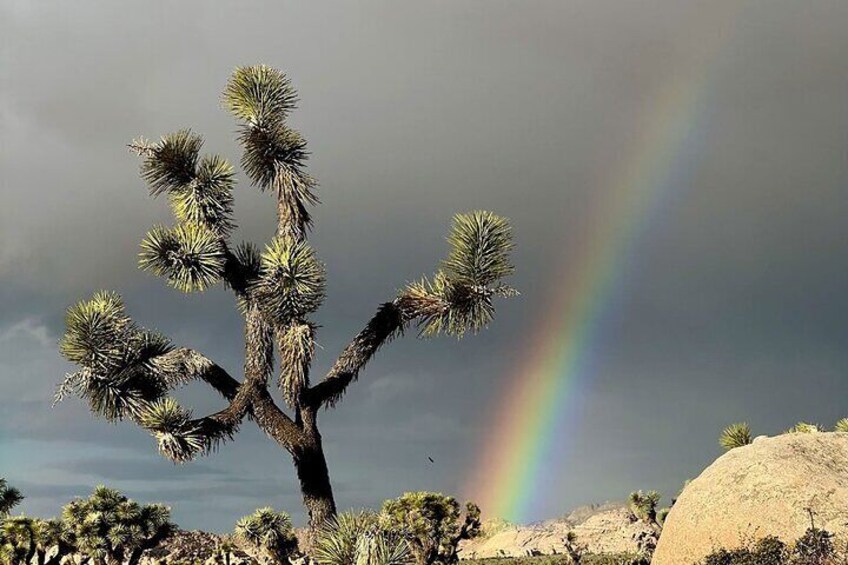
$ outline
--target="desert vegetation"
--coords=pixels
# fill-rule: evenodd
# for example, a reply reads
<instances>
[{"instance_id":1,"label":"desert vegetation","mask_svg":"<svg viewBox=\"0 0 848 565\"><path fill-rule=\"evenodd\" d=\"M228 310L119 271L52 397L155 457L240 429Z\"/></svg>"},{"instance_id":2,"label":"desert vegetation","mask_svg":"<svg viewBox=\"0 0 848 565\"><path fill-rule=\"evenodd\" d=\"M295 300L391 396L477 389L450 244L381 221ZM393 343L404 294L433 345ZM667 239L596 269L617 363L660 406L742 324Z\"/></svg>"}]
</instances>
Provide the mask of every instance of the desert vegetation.
<instances>
[{"instance_id":1,"label":"desert vegetation","mask_svg":"<svg viewBox=\"0 0 848 565\"><path fill-rule=\"evenodd\" d=\"M799 538L789 545L774 536L767 536L755 541L751 541L739 548L717 550L706 557L701 565L836 565L848 562L848 552L843 548L837 548L832 534L813 525Z\"/></svg>"},{"instance_id":2,"label":"desert vegetation","mask_svg":"<svg viewBox=\"0 0 848 565\"><path fill-rule=\"evenodd\" d=\"M114 489L98 486L88 498L77 498L63 507L60 519L45 519L5 515L0 532L0 562L4 565L58 565L66 556L75 555L84 563L95 565L137 565L144 553L156 547L174 533L176 527L170 520L170 510L161 504L143 505L129 499ZM18 493L18 502L24 498ZM3 480L3 489L8 488Z\"/></svg>"},{"instance_id":3,"label":"desert vegetation","mask_svg":"<svg viewBox=\"0 0 848 565\"><path fill-rule=\"evenodd\" d=\"M754 437L750 426L744 422L734 423L726 427L719 436L719 443L722 448L729 450L747 445L753 442ZM801 421L791 427L783 432L784 434L793 433L818 433L827 431L826 428L818 424ZM833 432L848 433L848 418L842 418L834 425Z\"/></svg>"}]
</instances>

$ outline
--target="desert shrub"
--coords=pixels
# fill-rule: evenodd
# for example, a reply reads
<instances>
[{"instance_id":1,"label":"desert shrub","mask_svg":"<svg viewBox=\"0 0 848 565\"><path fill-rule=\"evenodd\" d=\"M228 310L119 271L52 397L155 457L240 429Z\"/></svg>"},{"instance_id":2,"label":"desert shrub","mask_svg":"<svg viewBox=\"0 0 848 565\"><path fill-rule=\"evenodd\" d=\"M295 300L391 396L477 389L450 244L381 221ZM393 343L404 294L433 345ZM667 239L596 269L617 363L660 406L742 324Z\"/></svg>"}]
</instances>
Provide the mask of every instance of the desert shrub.
<instances>
[{"instance_id":1,"label":"desert shrub","mask_svg":"<svg viewBox=\"0 0 848 565\"><path fill-rule=\"evenodd\" d=\"M408 545L402 537L395 533L386 531L380 527L378 514L368 511L342 513L328 520L316 533L311 553L318 565L403 565L411 561Z\"/></svg>"},{"instance_id":2,"label":"desert shrub","mask_svg":"<svg viewBox=\"0 0 848 565\"><path fill-rule=\"evenodd\" d=\"M407 542L414 561L419 565L447 565L458 562L457 549L460 541L477 537L480 531L480 509L473 503L466 503L464 520L462 517L459 503L452 497L430 492L409 492L396 499L386 501L383 505L380 517L380 524L383 529L401 535Z\"/></svg>"},{"instance_id":3,"label":"desert shrub","mask_svg":"<svg viewBox=\"0 0 848 565\"><path fill-rule=\"evenodd\" d=\"M724 449L729 450L750 444L753 440L751 429L746 422L732 424L726 427L722 432L719 439L719 443Z\"/></svg>"},{"instance_id":4,"label":"desert shrub","mask_svg":"<svg viewBox=\"0 0 848 565\"><path fill-rule=\"evenodd\" d=\"M836 432L848 433L848 418L841 418L836 424L834 430Z\"/></svg>"},{"instance_id":5,"label":"desert shrub","mask_svg":"<svg viewBox=\"0 0 848 565\"><path fill-rule=\"evenodd\" d=\"M273 508L267 507L256 510L253 514L244 517L237 522L235 529L235 538L243 544L245 550L262 565L279 565L286 564L289 557L293 555L297 549L297 542L288 513L276 512Z\"/></svg>"},{"instance_id":6,"label":"desert shrub","mask_svg":"<svg viewBox=\"0 0 848 565\"><path fill-rule=\"evenodd\" d=\"M798 565L819 565L827 563L835 557L835 550L831 533L814 527L811 527L806 530L805 534L798 539L795 544L792 552L793 564Z\"/></svg>"},{"instance_id":7,"label":"desert shrub","mask_svg":"<svg viewBox=\"0 0 848 565\"><path fill-rule=\"evenodd\" d=\"M804 422L799 422L789 429L784 433L816 433L824 431L821 426L817 424Z\"/></svg>"},{"instance_id":8,"label":"desert shrub","mask_svg":"<svg viewBox=\"0 0 848 565\"><path fill-rule=\"evenodd\" d=\"M703 560L701 565L834 565L845 562L843 557L840 561L834 546L832 533L812 527L790 547L774 536L768 536L747 547L732 549L720 549L710 554Z\"/></svg>"}]
</instances>

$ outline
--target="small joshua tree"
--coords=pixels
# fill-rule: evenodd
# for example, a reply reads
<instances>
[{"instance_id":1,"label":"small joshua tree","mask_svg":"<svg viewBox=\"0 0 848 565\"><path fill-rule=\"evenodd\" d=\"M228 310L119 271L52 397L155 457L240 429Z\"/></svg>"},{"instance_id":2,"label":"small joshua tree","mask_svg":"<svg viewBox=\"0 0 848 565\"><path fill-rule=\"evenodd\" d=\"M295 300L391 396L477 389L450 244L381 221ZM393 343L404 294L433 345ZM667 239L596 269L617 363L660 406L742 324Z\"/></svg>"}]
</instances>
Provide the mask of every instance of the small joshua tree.
<instances>
[{"instance_id":1,"label":"small joshua tree","mask_svg":"<svg viewBox=\"0 0 848 565\"><path fill-rule=\"evenodd\" d=\"M380 527L378 514L368 511L344 512L326 521L317 533L310 553L319 565L403 565L409 563L411 559L407 542L398 534L385 530Z\"/></svg>"},{"instance_id":2,"label":"small joshua tree","mask_svg":"<svg viewBox=\"0 0 848 565\"><path fill-rule=\"evenodd\" d=\"M725 450L729 450L751 444L753 440L751 429L749 425L744 423L735 423L728 426L722 431L719 439L719 443Z\"/></svg>"},{"instance_id":3,"label":"small joshua tree","mask_svg":"<svg viewBox=\"0 0 848 565\"><path fill-rule=\"evenodd\" d=\"M383 305L342 352L326 376L313 384L310 373L318 328L310 318L325 299L325 271L306 239L312 222L309 208L318 202L315 179L306 172L306 140L286 122L297 101L296 93L285 74L265 66L237 68L224 90L223 104L238 121L242 171L256 187L273 195L277 211L276 234L261 252L255 245L232 243L234 168L220 155L200 155L203 138L187 129L170 134L153 143L139 138L129 147L141 157L141 174L153 196L167 195L177 221L173 227L155 226L141 244L140 268L166 279L169 285L184 292L201 291L220 283L232 290L244 320L245 355L243 377L240 381L198 352L175 346L162 334L139 327L126 312L119 295L102 291L68 309L61 352L80 369L66 377L57 394L57 401L70 392L87 401L93 413L110 421L130 420L152 433L163 456L182 463L214 449L220 442L232 438L246 417L253 421L283 449L291 453L312 529L337 511L318 425L319 410L336 406L379 348L414 326L426 337L443 333L458 336L483 329L494 318L494 298L516 294L501 281L513 272L509 257L513 245L508 220L486 211L456 215L448 240L451 250L434 275L409 284ZM204 381L228 402L218 413L199 418L168 395L173 389L190 381ZM269 391L277 353L279 363L277 383L288 412L281 409Z\"/></svg>"},{"instance_id":4,"label":"small joshua tree","mask_svg":"<svg viewBox=\"0 0 848 565\"><path fill-rule=\"evenodd\" d=\"M628 501L628 505L632 514L636 518L661 530L661 525L658 520L657 507L661 498L661 494L656 491L651 491L644 493L640 490L630 494Z\"/></svg>"},{"instance_id":5,"label":"small joshua tree","mask_svg":"<svg viewBox=\"0 0 848 565\"><path fill-rule=\"evenodd\" d=\"M74 550L84 556L91 558L95 565L115 565L120 564L137 565L144 552L156 547L174 532L175 527L170 521L170 510L161 504L141 505L112 489L99 485L88 499L77 499L64 506L62 520L67 531L65 537L73 540Z\"/></svg>"},{"instance_id":6,"label":"small joshua tree","mask_svg":"<svg viewBox=\"0 0 848 565\"><path fill-rule=\"evenodd\" d=\"M843 418L838 421L835 426L834 431L842 433L848 433L848 418Z\"/></svg>"},{"instance_id":7,"label":"small joshua tree","mask_svg":"<svg viewBox=\"0 0 848 565\"><path fill-rule=\"evenodd\" d=\"M405 537L409 544L410 550L417 565L451 565L458 561L458 546L460 541L477 537L480 531L480 508L470 502L466 503L465 516L461 516L460 505L454 498L437 493L425 492L410 492L383 504L381 515L381 524L386 530L396 532Z\"/></svg>"},{"instance_id":8,"label":"small joshua tree","mask_svg":"<svg viewBox=\"0 0 848 565\"><path fill-rule=\"evenodd\" d=\"M244 548L258 561L264 565L280 565L287 564L288 558L297 551L297 542L288 513L274 511L274 508L266 507L257 510L252 514L241 519L237 523L235 529L235 539L242 543Z\"/></svg>"},{"instance_id":9,"label":"small joshua tree","mask_svg":"<svg viewBox=\"0 0 848 565\"><path fill-rule=\"evenodd\" d=\"M576 533L570 530L567 533L563 541L564 546L567 553L573 564L574 565L579 565L586 550L586 546L577 543L578 537Z\"/></svg>"},{"instance_id":10,"label":"small joshua tree","mask_svg":"<svg viewBox=\"0 0 848 565\"><path fill-rule=\"evenodd\" d=\"M8 516L13 508L20 504L23 501L24 497L18 489L9 486L5 478L0 478L0 518Z\"/></svg>"}]
</instances>

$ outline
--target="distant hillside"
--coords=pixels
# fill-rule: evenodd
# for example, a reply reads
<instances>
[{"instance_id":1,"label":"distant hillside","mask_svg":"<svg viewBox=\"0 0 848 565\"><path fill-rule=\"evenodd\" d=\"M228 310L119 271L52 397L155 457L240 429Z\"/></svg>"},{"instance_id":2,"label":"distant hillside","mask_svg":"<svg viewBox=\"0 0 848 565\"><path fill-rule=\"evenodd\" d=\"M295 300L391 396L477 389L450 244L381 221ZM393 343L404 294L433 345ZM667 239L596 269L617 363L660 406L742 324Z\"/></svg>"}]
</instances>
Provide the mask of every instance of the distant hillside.
<instances>
[{"instance_id":1,"label":"distant hillside","mask_svg":"<svg viewBox=\"0 0 848 565\"><path fill-rule=\"evenodd\" d=\"M638 548L637 539L652 532L649 526L634 519L624 503L605 503L577 508L561 518L528 525L518 525L500 524L490 529L483 537L467 542L462 546L460 555L462 559L502 557L518 557L535 555L565 554L564 538L569 530L577 533L577 543L585 545L589 553L636 553Z\"/></svg>"}]
</instances>

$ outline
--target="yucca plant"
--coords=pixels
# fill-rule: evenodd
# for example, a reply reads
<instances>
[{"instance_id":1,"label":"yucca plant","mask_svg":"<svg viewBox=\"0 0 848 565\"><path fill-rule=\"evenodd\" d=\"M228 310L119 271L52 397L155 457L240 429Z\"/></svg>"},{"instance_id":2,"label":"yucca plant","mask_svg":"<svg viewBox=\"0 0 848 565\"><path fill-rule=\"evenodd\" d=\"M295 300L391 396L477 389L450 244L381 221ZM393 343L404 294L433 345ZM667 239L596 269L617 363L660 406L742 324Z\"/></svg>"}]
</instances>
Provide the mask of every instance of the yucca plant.
<instances>
[{"instance_id":1,"label":"yucca plant","mask_svg":"<svg viewBox=\"0 0 848 565\"><path fill-rule=\"evenodd\" d=\"M141 175L152 196L166 195L176 219L172 226L155 226L141 242L140 268L165 279L169 285L183 292L199 292L219 284L231 289L244 319L245 353L243 376L240 380L195 350L175 346L167 337L134 323L120 296L112 292L98 292L68 309L60 352L79 369L66 376L57 393L57 401L72 393L86 401L94 414L110 421L129 420L149 431L163 456L180 463L213 451L221 442L231 439L247 417L292 456L312 529L337 512L318 425L319 411L336 405L380 347L414 327L425 337L443 333L458 337L484 328L494 318L494 299L517 294L502 281L511 274L512 233L508 220L490 212L479 211L455 215L449 236L447 257L432 275L406 285L383 305L344 349L324 378L314 381L310 372L315 351L317 327L310 317L321 305L326 293L325 268L306 239L312 222L310 208L318 202L315 179L306 172L308 153L305 139L287 123L298 97L285 73L261 65L237 68L224 89L223 105L237 119L242 171L254 186L274 197L277 214L276 234L263 250L250 243L234 244L233 193L236 182L235 168L219 155L202 155L203 138L187 128L151 141L136 138L129 146L141 159ZM171 391L191 381L204 381L229 403L216 413L199 417L172 398ZM271 390L276 360L281 403L274 400Z\"/></svg>"},{"instance_id":2,"label":"yucca plant","mask_svg":"<svg viewBox=\"0 0 848 565\"><path fill-rule=\"evenodd\" d=\"M5 478L0 478L0 518L8 516L12 509L18 505L23 501L24 497L19 490L13 487L9 486Z\"/></svg>"},{"instance_id":3,"label":"yucca plant","mask_svg":"<svg viewBox=\"0 0 848 565\"><path fill-rule=\"evenodd\" d=\"M407 542L414 561L417 565L450 565L458 562L458 545L463 540L472 539L479 536L481 526L479 506L470 502L466 502L464 516L458 502L452 497L432 492L409 492L395 499L384 502L380 516L380 524L383 529L403 537Z\"/></svg>"},{"instance_id":4,"label":"yucca plant","mask_svg":"<svg viewBox=\"0 0 848 565\"><path fill-rule=\"evenodd\" d=\"M310 553L318 565L403 565L412 562L408 546L403 537L380 527L378 514L368 511L350 512L341 513L325 522L316 535Z\"/></svg>"},{"instance_id":5,"label":"yucca plant","mask_svg":"<svg viewBox=\"0 0 848 565\"><path fill-rule=\"evenodd\" d=\"M824 431L822 427L817 424L809 423L801 421L803 422L799 422L785 432L786 433L818 433Z\"/></svg>"},{"instance_id":6,"label":"yucca plant","mask_svg":"<svg viewBox=\"0 0 848 565\"><path fill-rule=\"evenodd\" d=\"M834 431L842 433L848 433L848 418L843 418L838 421L835 426Z\"/></svg>"},{"instance_id":7,"label":"yucca plant","mask_svg":"<svg viewBox=\"0 0 848 565\"><path fill-rule=\"evenodd\" d=\"M297 542L289 516L283 512L278 512L271 508L267 507L256 510L253 514L244 517L237 522L235 529L235 539L241 543L251 556L263 565L287 565L288 558L294 554L297 549Z\"/></svg>"},{"instance_id":8,"label":"yucca plant","mask_svg":"<svg viewBox=\"0 0 848 565\"><path fill-rule=\"evenodd\" d=\"M726 427L722 432L719 439L719 443L725 450L729 450L751 444L753 442L753 438L750 426L746 422L732 424Z\"/></svg>"}]
</instances>

